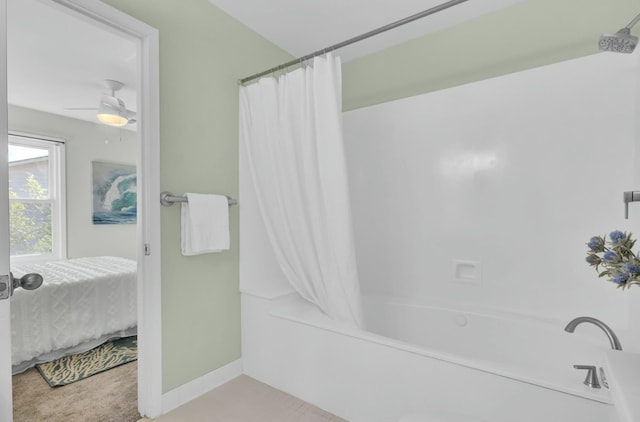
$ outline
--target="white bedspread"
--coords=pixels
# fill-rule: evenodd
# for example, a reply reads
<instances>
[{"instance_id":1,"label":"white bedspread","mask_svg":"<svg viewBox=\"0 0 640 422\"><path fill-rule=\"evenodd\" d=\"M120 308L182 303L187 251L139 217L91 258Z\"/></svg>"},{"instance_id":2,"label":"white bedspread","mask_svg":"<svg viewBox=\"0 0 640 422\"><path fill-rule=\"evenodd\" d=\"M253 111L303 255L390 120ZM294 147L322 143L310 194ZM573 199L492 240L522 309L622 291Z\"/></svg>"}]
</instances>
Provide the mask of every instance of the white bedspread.
<instances>
[{"instance_id":1,"label":"white bedspread","mask_svg":"<svg viewBox=\"0 0 640 422\"><path fill-rule=\"evenodd\" d=\"M87 341L136 326L136 294L137 288L136 261L119 257L103 256L11 266L14 276L20 277L29 272L41 273L45 281L39 289L30 291L17 288L11 301L12 352L12 364L15 365L55 350L69 348Z\"/></svg>"}]
</instances>

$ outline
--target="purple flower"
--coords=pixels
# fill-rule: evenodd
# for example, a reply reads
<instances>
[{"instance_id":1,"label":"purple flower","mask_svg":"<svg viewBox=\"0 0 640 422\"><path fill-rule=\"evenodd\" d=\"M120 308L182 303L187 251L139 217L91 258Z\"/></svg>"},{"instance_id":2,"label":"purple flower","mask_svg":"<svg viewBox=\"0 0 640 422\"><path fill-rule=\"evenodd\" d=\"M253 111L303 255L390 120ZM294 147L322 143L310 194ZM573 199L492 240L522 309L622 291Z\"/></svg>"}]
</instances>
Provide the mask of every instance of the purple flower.
<instances>
[{"instance_id":1,"label":"purple flower","mask_svg":"<svg viewBox=\"0 0 640 422\"><path fill-rule=\"evenodd\" d=\"M611 251L606 251L603 257L604 259L605 260L611 262L617 262L619 259L618 255L615 252Z\"/></svg>"},{"instance_id":2,"label":"purple flower","mask_svg":"<svg viewBox=\"0 0 640 422\"><path fill-rule=\"evenodd\" d=\"M620 285L624 284L628 281L629 277L629 275L625 273L618 273L613 276L613 280L616 284L620 284Z\"/></svg>"},{"instance_id":3,"label":"purple flower","mask_svg":"<svg viewBox=\"0 0 640 422\"><path fill-rule=\"evenodd\" d=\"M614 230L616 231L611 232L609 236L610 236L611 240L614 244L618 244L626 239L626 234L618 230Z\"/></svg>"},{"instance_id":4,"label":"purple flower","mask_svg":"<svg viewBox=\"0 0 640 422\"><path fill-rule=\"evenodd\" d=\"M604 249L604 239L600 237L596 236L593 236L587 244L591 251L596 252L602 252Z\"/></svg>"},{"instance_id":5,"label":"purple flower","mask_svg":"<svg viewBox=\"0 0 640 422\"><path fill-rule=\"evenodd\" d=\"M600 277L606 277L608 281L614 283L619 287L624 289L634 284L640 284L640 253L636 254L632 250L636 242L633 238L632 234L618 230L614 230L604 236L595 236L590 238L586 245L588 246L585 261L596 270Z\"/></svg>"},{"instance_id":6,"label":"purple flower","mask_svg":"<svg viewBox=\"0 0 640 422\"><path fill-rule=\"evenodd\" d=\"M624 265L625 270L631 274L632 275L639 275L640 273L640 268L637 266L631 263L628 263Z\"/></svg>"}]
</instances>

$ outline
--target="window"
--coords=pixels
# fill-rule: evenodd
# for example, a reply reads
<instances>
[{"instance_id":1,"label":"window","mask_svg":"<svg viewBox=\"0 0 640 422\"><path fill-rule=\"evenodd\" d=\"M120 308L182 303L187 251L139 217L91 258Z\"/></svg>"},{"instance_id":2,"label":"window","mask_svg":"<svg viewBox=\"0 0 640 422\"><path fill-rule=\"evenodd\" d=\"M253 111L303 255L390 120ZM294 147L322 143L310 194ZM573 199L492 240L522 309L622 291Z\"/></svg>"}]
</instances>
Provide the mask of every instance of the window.
<instances>
[{"instance_id":1,"label":"window","mask_svg":"<svg viewBox=\"0 0 640 422\"><path fill-rule=\"evenodd\" d=\"M10 247L11 261L14 262L64 258L66 254L64 200L64 142L41 139L22 135L10 134L8 155L9 173L10 237Z\"/></svg>"}]
</instances>

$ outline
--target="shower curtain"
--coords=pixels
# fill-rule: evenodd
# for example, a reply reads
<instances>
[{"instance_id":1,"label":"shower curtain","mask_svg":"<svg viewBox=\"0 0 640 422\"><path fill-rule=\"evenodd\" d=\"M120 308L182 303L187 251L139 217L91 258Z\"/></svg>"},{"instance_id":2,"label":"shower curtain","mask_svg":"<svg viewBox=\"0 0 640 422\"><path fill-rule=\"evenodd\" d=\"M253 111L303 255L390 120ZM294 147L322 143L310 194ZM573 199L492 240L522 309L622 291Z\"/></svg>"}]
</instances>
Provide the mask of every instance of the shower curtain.
<instances>
[{"instance_id":1,"label":"shower curtain","mask_svg":"<svg viewBox=\"0 0 640 422\"><path fill-rule=\"evenodd\" d=\"M264 78L240 90L241 141L245 145L250 171L264 223L279 265L288 281L302 297L318 306L328 316L353 326L362 328L363 323L349 203L346 166L342 135L341 104L341 74L339 58L329 54L314 59L311 67L306 66L276 78Z\"/></svg>"}]
</instances>

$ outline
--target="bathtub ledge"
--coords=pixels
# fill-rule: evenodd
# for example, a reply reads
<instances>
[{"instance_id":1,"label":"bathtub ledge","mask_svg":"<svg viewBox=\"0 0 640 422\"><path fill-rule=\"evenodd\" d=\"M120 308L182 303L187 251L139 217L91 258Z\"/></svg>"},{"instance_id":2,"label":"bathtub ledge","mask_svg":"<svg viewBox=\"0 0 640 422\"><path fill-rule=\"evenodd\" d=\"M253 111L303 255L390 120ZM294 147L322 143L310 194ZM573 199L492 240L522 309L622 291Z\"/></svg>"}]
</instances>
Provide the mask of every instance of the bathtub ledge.
<instances>
[{"instance_id":1,"label":"bathtub ledge","mask_svg":"<svg viewBox=\"0 0 640 422\"><path fill-rule=\"evenodd\" d=\"M640 403L637 399L640 395L640 354L613 350L606 353L606 361L607 364L605 369L614 403L621 422L633 422L640 421Z\"/></svg>"}]
</instances>

